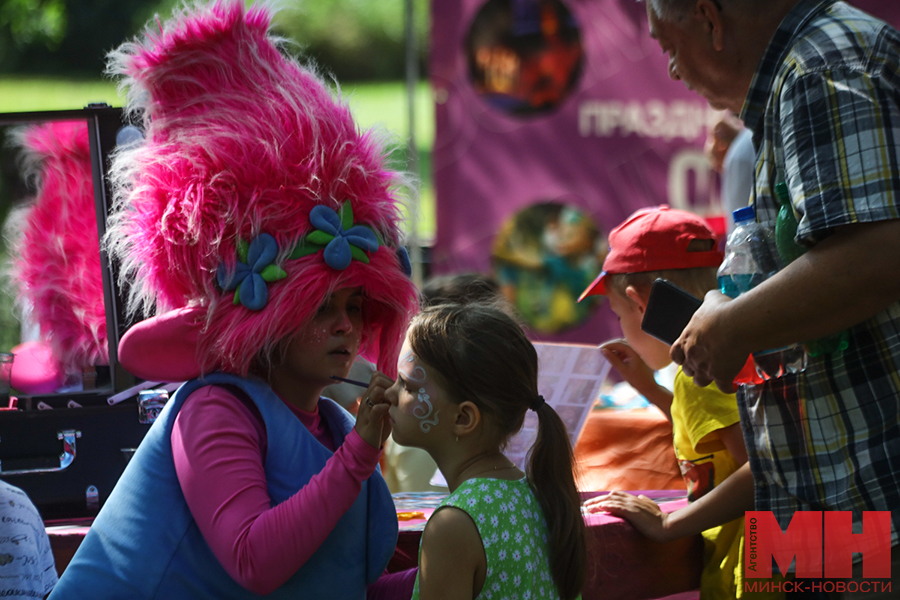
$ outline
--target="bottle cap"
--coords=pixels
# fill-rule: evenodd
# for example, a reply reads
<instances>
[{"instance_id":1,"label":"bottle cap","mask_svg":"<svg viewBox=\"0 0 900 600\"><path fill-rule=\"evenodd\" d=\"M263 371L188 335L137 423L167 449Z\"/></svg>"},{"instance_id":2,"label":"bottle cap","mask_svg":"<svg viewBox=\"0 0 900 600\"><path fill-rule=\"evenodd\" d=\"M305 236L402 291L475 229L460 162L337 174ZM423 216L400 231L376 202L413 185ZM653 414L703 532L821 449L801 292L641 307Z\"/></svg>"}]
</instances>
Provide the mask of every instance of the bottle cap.
<instances>
[{"instance_id":1,"label":"bottle cap","mask_svg":"<svg viewBox=\"0 0 900 600\"><path fill-rule=\"evenodd\" d=\"M790 201L790 196L787 184L783 181L776 184L774 189L776 197L782 205L785 201Z\"/></svg>"},{"instance_id":2,"label":"bottle cap","mask_svg":"<svg viewBox=\"0 0 900 600\"><path fill-rule=\"evenodd\" d=\"M755 209L751 206L747 206L733 211L733 219L735 224L736 224L750 220L755 220Z\"/></svg>"}]
</instances>

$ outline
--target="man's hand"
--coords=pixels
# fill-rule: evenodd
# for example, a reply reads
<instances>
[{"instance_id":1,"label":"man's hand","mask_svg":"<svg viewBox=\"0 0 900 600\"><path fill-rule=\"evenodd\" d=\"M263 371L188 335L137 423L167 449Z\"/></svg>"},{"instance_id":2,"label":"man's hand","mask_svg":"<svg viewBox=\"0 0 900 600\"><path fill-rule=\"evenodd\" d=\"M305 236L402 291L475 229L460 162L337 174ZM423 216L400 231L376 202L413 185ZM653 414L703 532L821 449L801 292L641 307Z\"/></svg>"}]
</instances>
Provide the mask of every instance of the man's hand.
<instances>
[{"instance_id":1,"label":"man's hand","mask_svg":"<svg viewBox=\"0 0 900 600\"><path fill-rule=\"evenodd\" d=\"M703 304L672 348L671 356L698 385L707 385L714 380L722 391L732 392L732 382L751 352L782 347L830 335L858 324L891 306L900 299L900 278L885 275L900 270L900 219L869 223L858 223L835 228L833 233L766 281L732 301L718 292L708 292Z\"/></svg>"},{"instance_id":2,"label":"man's hand","mask_svg":"<svg viewBox=\"0 0 900 600\"><path fill-rule=\"evenodd\" d=\"M697 386L704 387L713 382L725 393L734 393L733 381L745 364L750 352L742 335L734 335L726 330L724 316L730 308L731 299L715 290L707 293L701 306L671 348L670 355L673 361L681 365L685 374L692 378Z\"/></svg>"}]
</instances>

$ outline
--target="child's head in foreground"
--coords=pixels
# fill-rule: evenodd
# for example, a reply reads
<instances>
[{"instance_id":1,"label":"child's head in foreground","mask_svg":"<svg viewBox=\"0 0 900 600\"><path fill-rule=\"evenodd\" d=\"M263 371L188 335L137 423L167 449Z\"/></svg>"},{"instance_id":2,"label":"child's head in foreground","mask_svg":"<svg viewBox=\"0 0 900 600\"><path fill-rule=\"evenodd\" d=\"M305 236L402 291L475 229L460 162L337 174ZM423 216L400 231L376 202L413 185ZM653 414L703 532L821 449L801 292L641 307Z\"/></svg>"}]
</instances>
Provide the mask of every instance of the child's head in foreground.
<instances>
[{"instance_id":1,"label":"child's head in foreground","mask_svg":"<svg viewBox=\"0 0 900 600\"><path fill-rule=\"evenodd\" d=\"M581 589L585 574L584 528L573 470L573 455L565 425L551 406L544 401L538 390L538 356L535 348L504 302L475 304L443 304L427 307L412 319L398 364L399 379L385 394L391 405L392 434L397 443L426 449L441 465L441 458L453 453L468 453L467 461L501 450L513 435L520 430L529 409L537 414L537 435L527 467L528 478L548 525L551 573L563 599L575 597Z\"/></svg>"},{"instance_id":2,"label":"child's head in foreground","mask_svg":"<svg viewBox=\"0 0 900 600\"><path fill-rule=\"evenodd\" d=\"M701 218L689 212L662 206L637 211L609 233L610 250L604 262L601 274L585 291L580 299L592 295L607 295L611 310L618 316L624 337L650 368L661 369L670 363L669 346L641 330L641 323L653 283L658 277L667 280L701 299L709 291L717 288L716 270L724 257L718 248L715 234Z\"/></svg>"}]
</instances>

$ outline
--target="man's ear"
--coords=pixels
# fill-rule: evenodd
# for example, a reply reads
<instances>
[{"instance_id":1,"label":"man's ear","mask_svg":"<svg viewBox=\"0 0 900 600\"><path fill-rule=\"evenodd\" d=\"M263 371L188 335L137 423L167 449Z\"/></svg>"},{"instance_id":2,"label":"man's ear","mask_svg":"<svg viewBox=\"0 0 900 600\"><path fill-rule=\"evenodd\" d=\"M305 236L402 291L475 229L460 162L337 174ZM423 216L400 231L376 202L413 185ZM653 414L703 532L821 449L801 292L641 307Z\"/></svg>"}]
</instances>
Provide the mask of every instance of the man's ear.
<instances>
[{"instance_id":1,"label":"man's ear","mask_svg":"<svg viewBox=\"0 0 900 600\"><path fill-rule=\"evenodd\" d=\"M634 286L628 286L625 290L626 295L639 309L641 314L643 315L646 309L647 304L647 300L640 294Z\"/></svg>"},{"instance_id":2,"label":"man's ear","mask_svg":"<svg viewBox=\"0 0 900 600\"><path fill-rule=\"evenodd\" d=\"M455 420L453 424L453 435L458 437L469 434L476 430L482 419L479 408L472 401L465 401L458 405Z\"/></svg>"},{"instance_id":3,"label":"man's ear","mask_svg":"<svg viewBox=\"0 0 900 600\"><path fill-rule=\"evenodd\" d=\"M721 9L715 0L698 0L695 6L695 16L700 19L705 32L710 36L713 48L717 51L722 51L724 48L724 33Z\"/></svg>"}]
</instances>

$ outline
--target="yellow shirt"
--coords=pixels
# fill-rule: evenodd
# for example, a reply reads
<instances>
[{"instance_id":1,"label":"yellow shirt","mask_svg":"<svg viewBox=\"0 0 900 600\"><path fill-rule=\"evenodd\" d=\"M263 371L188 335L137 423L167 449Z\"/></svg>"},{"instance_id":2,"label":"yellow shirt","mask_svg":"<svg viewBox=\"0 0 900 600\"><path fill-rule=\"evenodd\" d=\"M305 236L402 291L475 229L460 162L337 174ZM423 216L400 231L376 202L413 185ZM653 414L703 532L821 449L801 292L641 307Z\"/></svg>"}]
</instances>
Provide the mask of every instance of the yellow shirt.
<instances>
[{"instance_id":1,"label":"yellow shirt","mask_svg":"<svg viewBox=\"0 0 900 600\"><path fill-rule=\"evenodd\" d=\"M673 441L678 462L687 487L689 501L693 501L703 496L737 470L739 466L718 435L719 430L739 423L739 415L735 395L723 393L713 384L704 388L697 387L679 368L675 376L671 412L673 431ZM704 531L704 566L701 576L701 600L732 600L743 596L744 544L744 518ZM774 595L754 593L747 598L781 598L781 594Z\"/></svg>"}]
</instances>

